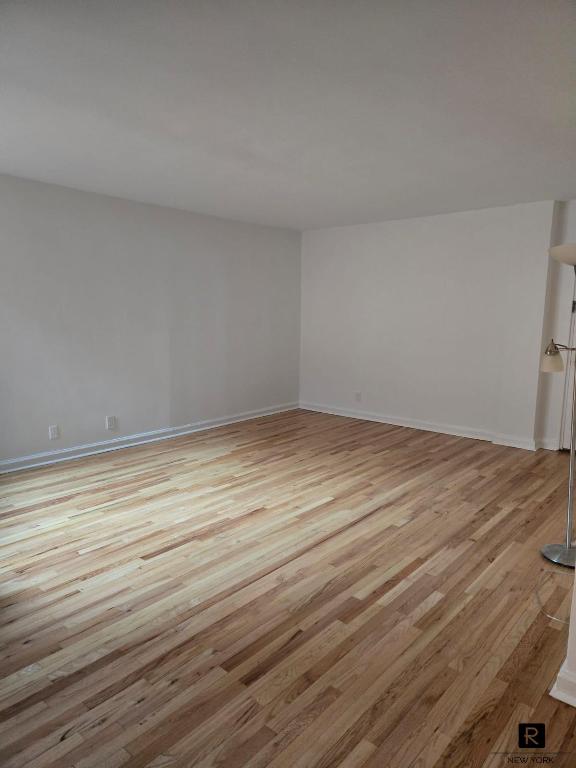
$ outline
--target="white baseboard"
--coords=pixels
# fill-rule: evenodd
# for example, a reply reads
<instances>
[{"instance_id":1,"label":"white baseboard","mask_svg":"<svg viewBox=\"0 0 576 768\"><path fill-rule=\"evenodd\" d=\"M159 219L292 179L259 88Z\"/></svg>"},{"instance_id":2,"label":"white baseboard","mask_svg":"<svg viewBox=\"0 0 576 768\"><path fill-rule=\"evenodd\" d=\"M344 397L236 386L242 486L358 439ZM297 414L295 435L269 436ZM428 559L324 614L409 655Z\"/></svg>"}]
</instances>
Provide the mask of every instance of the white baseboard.
<instances>
[{"instance_id":1,"label":"white baseboard","mask_svg":"<svg viewBox=\"0 0 576 768\"><path fill-rule=\"evenodd\" d=\"M559 437L553 438L548 438L545 437L541 438L537 438L535 442L536 442L536 448L543 448L541 449L556 451L560 450Z\"/></svg>"},{"instance_id":2,"label":"white baseboard","mask_svg":"<svg viewBox=\"0 0 576 768\"><path fill-rule=\"evenodd\" d=\"M0 460L0 474L38 467L60 462L180 436L259 417L296 409L297 408L417 429L494 442L496 444L532 450L539 448L558 450L558 440L545 438L535 441L511 435L496 434L460 426L429 422L392 416L361 410L343 408L308 402L293 402L245 412L216 419L201 421L176 427L169 427L51 451L46 451L10 459Z\"/></svg>"},{"instance_id":3,"label":"white baseboard","mask_svg":"<svg viewBox=\"0 0 576 768\"><path fill-rule=\"evenodd\" d=\"M343 408L308 402L300 402L301 409L384 423L393 425L481 440L492 442L496 444L520 448L532 451L536 450L536 441L518 436L495 433L471 428L465 426L428 422L415 419L386 415L368 411Z\"/></svg>"},{"instance_id":4,"label":"white baseboard","mask_svg":"<svg viewBox=\"0 0 576 768\"><path fill-rule=\"evenodd\" d=\"M494 433L488 439L493 443L499 445L513 447L533 451L535 451L538 447L535 440L530 438L524 438L519 436Z\"/></svg>"},{"instance_id":5,"label":"white baseboard","mask_svg":"<svg viewBox=\"0 0 576 768\"><path fill-rule=\"evenodd\" d=\"M201 421L177 427L169 427L115 438L107 440L51 451L46 451L15 458L0 460L0 474L58 463L83 457L172 438L238 422L291 410L298 408L298 403L286 403L209 420Z\"/></svg>"},{"instance_id":6,"label":"white baseboard","mask_svg":"<svg viewBox=\"0 0 576 768\"><path fill-rule=\"evenodd\" d=\"M576 675L567 669L565 661L559 672L555 683L550 692L550 696L572 706L576 707Z\"/></svg>"}]
</instances>

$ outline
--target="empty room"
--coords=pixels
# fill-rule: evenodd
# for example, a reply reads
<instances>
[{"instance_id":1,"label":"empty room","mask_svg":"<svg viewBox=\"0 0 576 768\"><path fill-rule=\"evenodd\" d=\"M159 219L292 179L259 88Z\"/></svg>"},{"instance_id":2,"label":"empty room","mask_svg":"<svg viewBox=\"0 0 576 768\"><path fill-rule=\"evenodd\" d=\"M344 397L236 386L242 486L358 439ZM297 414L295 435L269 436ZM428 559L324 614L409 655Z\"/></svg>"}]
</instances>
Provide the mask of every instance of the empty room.
<instances>
[{"instance_id":1,"label":"empty room","mask_svg":"<svg viewBox=\"0 0 576 768\"><path fill-rule=\"evenodd\" d=\"M497 768L517 764L576 767L576 608L572 609L576 555L576 2L565 0L3 0L0 17L0 767L9 768Z\"/></svg>"}]
</instances>

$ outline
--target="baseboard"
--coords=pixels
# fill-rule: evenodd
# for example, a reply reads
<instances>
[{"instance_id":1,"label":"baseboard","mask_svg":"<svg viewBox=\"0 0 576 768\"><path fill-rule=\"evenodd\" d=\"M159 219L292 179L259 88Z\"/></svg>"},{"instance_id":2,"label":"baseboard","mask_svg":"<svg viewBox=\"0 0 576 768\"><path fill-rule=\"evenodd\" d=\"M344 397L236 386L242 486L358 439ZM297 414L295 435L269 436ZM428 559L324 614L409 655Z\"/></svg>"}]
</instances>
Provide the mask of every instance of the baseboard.
<instances>
[{"instance_id":1,"label":"baseboard","mask_svg":"<svg viewBox=\"0 0 576 768\"><path fill-rule=\"evenodd\" d=\"M85 444L52 451L47 451L10 459L0 460L0 474L38 467L76 459L83 457L172 438L252 419L296 409L299 403L293 402L245 412L214 419L201 421L176 427L169 427L115 438L108 440Z\"/></svg>"},{"instance_id":2,"label":"baseboard","mask_svg":"<svg viewBox=\"0 0 576 768\"><path fill-rule=\"evenodd\" d=\"M490 439L491 442L498 445L519 448L526 450L534 451L538 448L536 441L533 439L527 438L523 438L519 436L493 433Z\"/></svg>"},{"instance_id":3,"label":"baseboard","mask_svg":"<svg viewBox=\"0 0 576 768\"><path fill-rule=\"evenodd\" d=\"M417 429L494 442L496 444L532 450L539 448L558 450L558 441L546 438L535 441L511 435L497 434L465 427L391 416L362 410L350 409L309 402L293 402L244 412L215 419L201 421L181 426L164 428L52 451L47 451L0 461L0 474L48 465L106 452L172 438L259 417L296 409L296 408Z\"/></svg>"},{"instance_id":4,"label":"baseboard","mask_svg":"<svg viewBox=\"0 0 576 768\"><path fill-rule=\"evenodd\" d=\"M501 445L520 448L533 451L537 448L535 440L523 438L519 436L494 433L462 426L430 422L414 419L387 415L361 410L342 408L317 403L305 402L300 402L301 409L383 423L422 430L487 441Z\"/></svg>"},{"instance_id":5,"label":"baseboard","mask_svg":"<svg viewBox=\"0 0 576 768\"><path fill-rule=\"evenodd\" d=\"M537 449L542 449L556 451L560 450L559 437L554 438L537 438L535 442Z\"/></svg>"},{"instance_id":6,"label":"baseboard","mask_svg":"<svg viewBox=\"0 0 576 768\"><path fill-rule=\"evenodd\" d=\"M566 668L566 662L564 662L559 672L555 683L550 692L550 696L572 706L576 707L576 675Z\"/></svg>"}]
</instances>

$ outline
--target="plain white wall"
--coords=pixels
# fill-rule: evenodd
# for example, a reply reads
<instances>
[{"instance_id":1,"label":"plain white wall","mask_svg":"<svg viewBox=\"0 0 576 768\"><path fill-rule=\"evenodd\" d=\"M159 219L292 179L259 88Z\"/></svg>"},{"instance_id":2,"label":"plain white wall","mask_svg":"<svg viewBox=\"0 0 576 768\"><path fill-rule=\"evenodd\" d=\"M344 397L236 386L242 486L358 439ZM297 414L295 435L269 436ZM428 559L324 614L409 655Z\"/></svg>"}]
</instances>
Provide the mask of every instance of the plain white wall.
<instances>
[{"instance_id":1,"label":"plain white wall","mask_svg":"<svg viewBox=\"0 0 576 768\"><path fill-rule=\"evenodd\" d=\"M4 176L0 178L0 327L0 458L9 458L173 426L178 426L295 402L298 398L300 261L300 234L289 230L253 226ZM119 428L116 432L104 431L106 414L118 416ZM61 440L48 441L49 424L61 424Z\"/></svg>"},{"instance_id":2,"label":"plain white wall","mask_svg":"<svg viewBox=\"0 0 576 768\"><path fill-rule=\"evenodd\" d=\"M303 406L359 414L388 421L477 436L526 447L534 446L539 369L553 203L544 202L375 224L317 230L304 233L302 252L302 339L300 400Z\"/></svg>"},{"instance_id":3,"label":"plain white wall","mask_svg":"<svg viewBox=\"0 0 576 768\"><path fill-rule=\"evenodd\" d=\"M303 234L301 285L299 232L247 225L0 175L0 222L4 239L0 257L0 460L287 405L298 400L299 352L301 356L300 400L304 405L478 436L533 448L534 438L551 448L557 443L563 391L563 377L538 377L538 352L548 335L567 338L573 274L547 261L553 203L539 203L368 225L314 231ZM576 203L556 205L553 242L576 240ZM103 428L105 414L117 415L120 429L112 433ZM61 425L61 440L48 441L48 424Z\"/></svg>"}]
</instances>

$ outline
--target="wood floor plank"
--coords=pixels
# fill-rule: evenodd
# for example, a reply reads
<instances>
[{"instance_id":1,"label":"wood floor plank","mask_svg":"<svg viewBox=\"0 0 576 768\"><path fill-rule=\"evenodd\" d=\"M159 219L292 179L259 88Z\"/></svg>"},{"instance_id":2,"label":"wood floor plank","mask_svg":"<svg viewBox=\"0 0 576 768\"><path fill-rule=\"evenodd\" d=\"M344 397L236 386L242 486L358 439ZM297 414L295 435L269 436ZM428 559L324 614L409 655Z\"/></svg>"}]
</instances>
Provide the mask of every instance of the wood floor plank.
<instances>
[{"instance_id":1,"label":"wood floor plank","mask_svg":"<svg viewBox=\"0 0 576 768\"><path fill-rule=\"evenodd\" d=\"M549 614L566 613L573 580L541 559L538 547L562 537L567 474L565 454L516 450L479 441L304 411L292 411L170 440L0 477L0 608L1 614L0 763L8 768L196 767L203 768L460 768L497 766L500 752L513 751L518 720L545 721L558 765L576 766L576 711L547 695L565 653L567 627L544 616L534 598L537 589Z\"/></svg>"}]
</instances>

